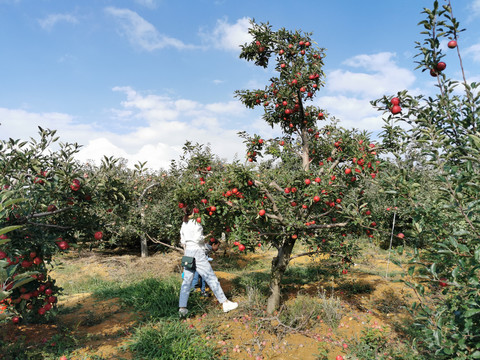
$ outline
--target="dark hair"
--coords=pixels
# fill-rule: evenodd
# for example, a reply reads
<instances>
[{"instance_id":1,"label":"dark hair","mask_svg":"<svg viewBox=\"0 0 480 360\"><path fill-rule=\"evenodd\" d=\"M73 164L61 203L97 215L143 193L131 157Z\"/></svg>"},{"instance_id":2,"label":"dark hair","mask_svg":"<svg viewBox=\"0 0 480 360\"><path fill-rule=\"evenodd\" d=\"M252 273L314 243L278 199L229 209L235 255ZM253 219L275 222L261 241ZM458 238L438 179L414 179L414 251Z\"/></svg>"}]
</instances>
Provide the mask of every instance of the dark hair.
<instances>
[{"instance_id":1,"label":"dark hair","mask_svg":"<svg viewBox=\"0 0 480 360\"><path fill-rule=\"evenodd\" d=\"M189 221L189 218L191 214L190 207L187 205L186 205L182 208L184 212L184 215L182 219L185 223Z\"/></svg>"}]
</instances>

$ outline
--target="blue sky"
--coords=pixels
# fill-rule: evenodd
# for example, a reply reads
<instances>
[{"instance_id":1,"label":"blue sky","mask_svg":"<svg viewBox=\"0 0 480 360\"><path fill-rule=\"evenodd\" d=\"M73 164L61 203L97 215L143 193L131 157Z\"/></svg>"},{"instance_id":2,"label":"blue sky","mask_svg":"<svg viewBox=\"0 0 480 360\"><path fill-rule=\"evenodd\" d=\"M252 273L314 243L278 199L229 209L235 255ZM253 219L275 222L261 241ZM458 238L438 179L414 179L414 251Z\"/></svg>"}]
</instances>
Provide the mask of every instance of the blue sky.
<instances>
[{"instance_id":1,"label":"blue sky","mask_svg":"<svg viewBox=\"0 0 480 360\"><path fill-rule=\"evenodd\" d=\"M301 29L312 34L318 45L327 49L325 69L327 85L314 102L342 121L340 125L378 132L383 124L379 114L371 108L369 101L405 89L418 93L432 93L434 81L428 74L414 70L415 41L421 41L419 23L423 7L432 7L432 1L406 0L333 1L307 0L301 1L206 0L186 1L156 0L0 0L0 139L36 137L38 127L57 129L62 141L77 142L84 145L78 159L98 161L102 155L113 155L126 158L131 166L138 161L147 161L151 169L167 168L171 159L177 159L186 140L211 144L214 152L230 161L236 154L243 158L244 147L236 132L244 130L267 137L277 133L261 122L261 112L245 109L233 96L236 89L262 88L273 74L271 69L264 70L238 58L240 45L249 40L247 30L251 17L258 22L269 22L274 28ZM467 31L461 34L459 45L469 81L480 81L480 0L452 0L454 14ZM447 75L455 79L460 77L460 67L453 51L445 57Z\"/></svg>"}]
</instances>

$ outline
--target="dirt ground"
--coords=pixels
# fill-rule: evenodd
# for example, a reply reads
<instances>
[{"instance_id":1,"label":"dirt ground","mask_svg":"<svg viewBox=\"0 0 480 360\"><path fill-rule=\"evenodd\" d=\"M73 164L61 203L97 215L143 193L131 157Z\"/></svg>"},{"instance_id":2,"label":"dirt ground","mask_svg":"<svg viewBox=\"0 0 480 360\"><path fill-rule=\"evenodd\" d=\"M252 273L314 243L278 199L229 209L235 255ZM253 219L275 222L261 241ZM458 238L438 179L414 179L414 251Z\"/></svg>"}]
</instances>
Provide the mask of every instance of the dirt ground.
<instances>
[{"instance_id":1,"label":"dirt ground","mask_svg":"<svg viewBox=\"0 0 480 360\"><path fill-rule=\"evenodd\" d=\"M337 329L330 328L320 320L314 328L299 332L284 328L280 335L268 330L276 326L282 328L276 316L264 314L261 322L253 318L248 308L242 304L247 299L235 298L240 304L239 309L227 314L223 314L218 331L225 336L221 339L206 338L232 359L316 359L321 343L333 359L348 347L353 338L357 338L363 329L371 327L390 332L392 337L396 336L391 325L406 315L400 311L388 312L388 306L392 306L392 298L396 298L399 306L414 299L414 294L401 282L393 282L378 274L386 271L387 265L386 259L372 256L352 268L340 278L333 278L327 283L293 284L288 287L288 301L293 301L298 294L313 294L330 289L342 300L342 316ZM76 338L82 339L81 345L69 359L131 359L132 355L122 347L128 340L136 321L136 314L120 306L118 299L98 300L89 293L83 293L60 297L59 308L69 310L61 312L55 324L23 325L8 325L0 331L12 342L22 338L32 347L49 342L55 334L60 334L63 328L73 329ZM61 286L76 281L86 275L114 281L128 277L132 272L142 272L147 277L164 277L176 272L180 277L178 265L179 254L173 253L155 255L145 259L132 255L102 255L89 253L79 256L73 254L68 258L63 259L63 268L75 265L77 270L73 274L60 270L52 275ZM209 325L220 323L218 318L205 316L189 317L186 322L201 330ZM217 275L226 293L230 293L235 275L227 272L217 271ZM271 253L251 254L238 260L239 268L255 257L271 258ZM304 257L293 260L293 264L308 264L311 259ZM389 271L399 270L394 264L388 263ZM206 300L216 302L213 297ZM380 312L383 303L386 308Z\"/></svg>"}]
</instances>

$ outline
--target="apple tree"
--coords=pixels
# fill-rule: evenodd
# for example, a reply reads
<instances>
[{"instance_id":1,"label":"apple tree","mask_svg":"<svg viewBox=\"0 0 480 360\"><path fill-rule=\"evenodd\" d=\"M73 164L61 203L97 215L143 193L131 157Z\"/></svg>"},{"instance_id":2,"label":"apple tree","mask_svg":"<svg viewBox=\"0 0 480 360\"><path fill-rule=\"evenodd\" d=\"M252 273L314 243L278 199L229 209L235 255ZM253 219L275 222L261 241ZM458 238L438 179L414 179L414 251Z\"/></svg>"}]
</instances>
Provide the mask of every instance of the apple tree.
<instances>
[{"instance_id":1,"label":"apple tree","mask_svg":"<svg viewBox=\"0 0 480 360\"><path fill-rule=\"evenodd\" d=\"M281 137L263 139L262 135L241 133L246 145L247 160L244 165L237 161L208 172L195 182L191 179L178 187L177 200L195 207L204 214L199 219L210 230L231 232L239 251L252 250L261 246L273 246L278 252L273 259L270 284L271 295L268 300L267 311L272 313L280 304L281 282L290 260L300 254L291 255L295 245L300 242L312 249L302 255L325 253L338 260L339 268L345 272L358 250L356 239L368 231L371 236L376 224L368 214L368 205L364 201L364 186L376 178L380 167L376 145L371 143L366 132L344 129L338 126L338 121L329 115L327 110L315 105L313 99L324 84L323 63L325 51L315 44L309 33L281 29L274 32L270 25L252 22L249 31L253 38L253 42L243 45L240 57L267 69L272 58L276 61L273 70L275 74L263 89L239 90L235 94L247 108L259 107L263 109L263 119L271 126L280 129ZM205 167L192 165L201 170ZM202 208L200 201L206 202Z\"/></svg>"},{"instance_id":2,"label":"apple tree","mask_svg":"<svg viewBox=\"0 0 480 360\"><path fill-rule=\"evenodd\" d=\"M393 181L386 177L385 190L403 200L409 208L412 221L411 230L404 235L418 240L424 246L417 250L407 273L411 276L409 283L419 295L414 310L426 349L438 359L480 359L480 285L479 281L480 267L480 151L480 84L466 80L460 50L462 29L454 16L450 1L441 7L436 0L431 9L424 8L425 20L419 22L425 39L417 44L417 64L424 74L435 79L437 92L435 96L414 96L405 91L374 101L373 105L387 114L383 142L396 160L399 176ZM436 189L432 198L421 192L421 185L411 175L419 169L424 169ZM406 162L407 148L414 148L418 155L414 162ZM446 64L447 52L458 59L458 69L454 68L454 62ZM461 75L459 81L449 78L458 71ZM424 299L427 294L431 296L430 302Z\"/></svg>"},{"instance_id":3,"label":"apple tree","mask_svg":"<svg viewBox=\"0 0 480 360\"><path fill-rule=\"evenodd\" d=\"M48 273L52 266L52 260L55 252L67 250L74 243L92 238L96 229L96 217L89 212L89 208L95 196L95 187L85 175L80 164L74 160L74 154L79 150L79 144L59 143L55 131L39 128L40 138L27 141L9 139L0 141L0 196L6 201L13 199L23 199L23 201L12 203L1 212L0 228L15 229L6 234L0 235L3 240L9 240L0 246L0 260L4 260L15 271L12 277L16 278L32 271L36 272L34 280L18 288L13 289L8 299L8 304L28 321L54 313L59 289Z\"/></svg>"}]
</instances>

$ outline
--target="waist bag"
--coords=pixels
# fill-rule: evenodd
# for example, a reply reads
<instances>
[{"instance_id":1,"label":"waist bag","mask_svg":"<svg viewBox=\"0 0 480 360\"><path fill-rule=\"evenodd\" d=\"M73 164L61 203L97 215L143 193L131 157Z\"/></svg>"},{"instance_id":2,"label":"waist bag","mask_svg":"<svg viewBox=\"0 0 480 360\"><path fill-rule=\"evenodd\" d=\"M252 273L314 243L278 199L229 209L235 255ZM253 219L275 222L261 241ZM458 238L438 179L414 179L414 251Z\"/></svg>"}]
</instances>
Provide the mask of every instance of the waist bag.
<instances>
[{"instance_id":1,"label":"waist bag","mask_svg":"<svg viewBox=\"0 0 480 360\"><path fill-rule=\"evenodd\" d=\"M182 264L183 267L188 270L195 270L195 258L193 257L187 256L183 256L181 260Z\"/></svg>"}]
</instances>

